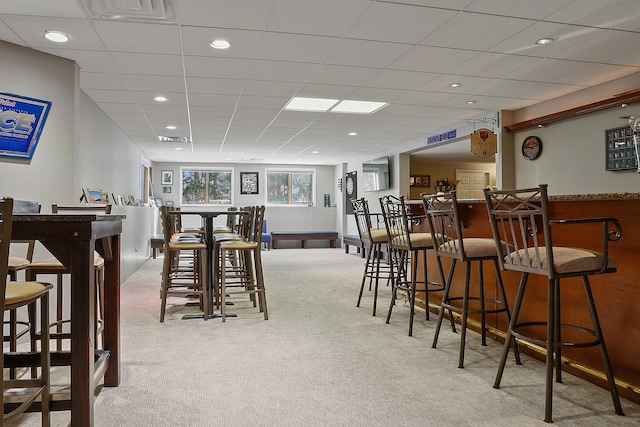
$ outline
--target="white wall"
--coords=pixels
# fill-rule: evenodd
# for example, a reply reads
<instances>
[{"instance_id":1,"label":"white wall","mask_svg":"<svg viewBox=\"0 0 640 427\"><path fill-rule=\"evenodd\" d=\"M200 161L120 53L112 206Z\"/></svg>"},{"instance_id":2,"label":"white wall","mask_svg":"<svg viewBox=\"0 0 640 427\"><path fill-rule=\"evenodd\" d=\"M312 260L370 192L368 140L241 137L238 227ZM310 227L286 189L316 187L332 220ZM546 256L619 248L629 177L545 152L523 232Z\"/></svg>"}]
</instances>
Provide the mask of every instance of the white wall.
<instances>
[{"instance_id":1,"label":"white wall","mask_svg":"<svg viewBox=\"0 0 640 427\"><path fill-rule=\"evenodd\" d=\"M137 194L140 151L121 131L79 88L79 73L75 62L12 44L0 41L0 73L3 77L1 91L52 101L52 106L33 157L31 161L0 158L0 196L8 195L18 199L39 201L43 212L50 212L51 203L73 204L79 201L82 187L98 188L118 194ZM149 254L148 235L153 232L154 209L126 207L123 213L129 215L123 224L121 273L123 280L136 270ZM48 252L38 244L35 258L49 256ZM141 226L141 222L151 224L149 230ZM141 221L138 217L150 219Z\"/></svg>"}]
</instances>

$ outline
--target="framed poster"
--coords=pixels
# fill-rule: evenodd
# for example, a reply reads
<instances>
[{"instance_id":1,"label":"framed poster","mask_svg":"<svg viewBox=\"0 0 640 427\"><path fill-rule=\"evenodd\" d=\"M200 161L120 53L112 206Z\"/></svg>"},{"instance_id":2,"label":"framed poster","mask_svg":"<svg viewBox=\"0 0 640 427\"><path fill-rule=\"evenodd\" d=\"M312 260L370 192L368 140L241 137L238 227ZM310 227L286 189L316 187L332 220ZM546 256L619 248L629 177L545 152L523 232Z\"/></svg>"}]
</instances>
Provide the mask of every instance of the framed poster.
<instances>
[{"instance_id":1,"label":"framed poster","mask_svg":"<svg viewBox=\"0 0 640 427\"><path fill-rule=\"evenodd\" d=\"M32 158L51 107L52 102L8 93L0 93L0 124L0 156L28 159Z\"/></svg>"},{"instance_id":2,"label":"framed poster","mask_svg":"<svg viewBox=\"0 0 640 427\"><path fill-rule=\"evenodd\" d=\"M258 172L240 172L241 194L259 194L259 189Z\"/></svg>"},{"instance_id":3,"label":"framed poster","mask_svg":"<svg viewBox=\"0 0 640 427\"><path fill-rule=\"evenodd\" d=\"M172 185L173 183L173 171L171 170L163 170L161 173L161 184L164 185Z\"/></svg>"}]
</instances>

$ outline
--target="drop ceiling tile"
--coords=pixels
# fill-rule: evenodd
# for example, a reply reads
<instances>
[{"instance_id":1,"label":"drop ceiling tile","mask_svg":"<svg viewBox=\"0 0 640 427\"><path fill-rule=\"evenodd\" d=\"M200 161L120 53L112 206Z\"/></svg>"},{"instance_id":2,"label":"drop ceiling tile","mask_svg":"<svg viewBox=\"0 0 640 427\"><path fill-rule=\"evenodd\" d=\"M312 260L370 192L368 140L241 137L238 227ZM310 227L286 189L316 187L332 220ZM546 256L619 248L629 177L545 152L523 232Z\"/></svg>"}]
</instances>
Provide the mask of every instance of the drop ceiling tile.
<instances>
[{"instance_id":1,"label":"drop ceiling tile","mask_svg":"<svg viewBox=\"0 0 640 427\"><path fill-rule=\"evenodd\" d=\"M537 22L514 36L492 47L489 51L510 54L525 55L543 57L549 57L566 49L581 43L606 31L602 29L549 22ZM541 38L552 38L554 42L543 45L538 45L534 43Z\"/></svg>"},{"instance_id":2,"label":"drop ceiling tile","mask_svg":"<svg viewBox=\"0 0 640 427\"><path fill-rule=\"evenodd\" d=\"M184 51L185 55L196 56L211 56L225 58L254 58L262 38L262 32L251 30L237 30L226 28L201 27L181 26L182 43L184 47ZM232 45L227 49L223 50L215 49L210 46L211 41L221 39L228 41Z\"/></svg>"},{"instance_id":3,"label":"drop ceiling tile","mask_svg":"<svg viewBox=\"0 0 640 427\"><path fill-rule=\"evenodd\" d=\"M81 71L80 74L80 87L83 89L100 89L123 90L128 90L128 85L125 79L121 76L117 74L89 72Z\"/></svg>"},{"instance_id":4,"label":"drop ceiling tile","mask_svg":"<svg viewBox=\"0 0 640 427\"><path fill-rule=\"evenodd\" d=\"M263 40L257 55L256 59L312 63L321 63L337 45L341 39L335 37L313 36L294 34L273 33L269 32L264 34Z\"/></svg>"},{"instance_id":5,"label":"drop ceiling tile","mask_svg":"<svg viewBox=\"0 0 640 427\"><path fill-rule=\"evenodd\" d=\"M244 96L250 95L261 96L273 96L290 98L297 92L300 87L299 83L280 82L268 81L262 81L248 80L242 92Z\"/></svg>"},{"instance_id":6,"label":"drop ceiling tile","mask_svg":"<svg viewBox=\"0 0 640 427\"><path fill-rule=\"evenodd\" d=\"M27 44L16 35L2 20L5 19L11 19L11 15L4 15L0 14L0 41L4 41L12 43L17 45L26 46Z\"/></svg>"},{"instance_id":7,"label":"drop ceiling tile","mask_svg":"<svg viewBox=\"0 0 640 427\"><path fill-rule=\"evenodd\" d=\"M331 85L313 84L310 83L303 85L296 95L300 97L324 98L333 99L345 99L351 96L351 95L357 88L353 86L343 86Z\"/></svg>"},{"instance_id":8,"label":"drop ceiling tile","mask_svg":"<svg viewBox=\"0 0 640 427\"><path fill-rule=\"evenodd\" d=\"M425 92L413 91L401 97L395 101L398 104L405 104L423 106L433 106L438 105L445 101L456 97L458 95L449 93L435 92Z\"/></svg>"},{"instance_id":9,"label":"drop ceiling tile","mask_svg":"<svg viewBox=\"0 0 640 427\"><path fill-rule=\"evenodd\" d=\"M511 97L519 97L520 94L527 91L532 91L542 86L544 82L535 81L509 80L504 79L502 80L494 80L487 84L467 92L466 95L471 96L480 95L484 96Z\"/></svg>"},{"instance_id":10,"label":"drop ceiling tile","mask_svg":"<svg viewBox=\"0 0 640 427\"><path fill-rule=\"evenodd\" d=\"M423 40L420 44L432 46L484 51L514 35L532 25L535 21L516 18L510 18L499 16L464 12L459 14Z\"/></svg>"},{"instance_id":11,"label":"drop ceiling tile","mask_svg":"<svg viewBox=\"0 0 640 427\"><path fill-rule=\"evenodd\" d=\"M453 69L457 66L473 58L479 54L475 51L467 50L448 49L439 47L415 46L404 55L387 68L396 70L415 71L433 73L443 73Z\"/></svg>"},{"instance_id":12,"label":"drop ceiling tile","mask_svg":"<svg viewBox=\"0 0 640 427\"><path fill-rule=\"evenodd\" d=\"M115 52L129 52L175 54L181 54L179 27L177 25L145 24L126 22L100 21L92 21L95 30L107 50Z\"/></svg>"},{"instance_id":13,"label":"drop ceiling tile","mask_svg":"<svg viewBox=\"0 0 640 427\"><path fill-rule=\"evenodd\" d=\"M536 0L535 7L532 7L530 0L511 0L507 1L499 0L483 0L471 3L465 10L471 12L477 12L496 15L502 15L512 17L526 18L538 20L546 18L549 15L561 10L576 0Z\"/></svg>"},{"instance_id":14,"label":"drop ceiling tile","mask_svg":"<svg viewBox=\"0 0 640 427\"><path fill-rule=\"evenodd\" d=\"M105 90L85 89L84 91L93 101L97 103L101 103L105 102L112 103L116 102L120 103L135 104L136 100L130 91L123 90L119 91L115 90Z\"/></svg>"},{"instance_id":15,"label":"drop ceiling tile","mask_svg":"<svg viewBox=\"0 0 640 427\"><path fill-rule=\"evenodd\" d=\"M329 65L319 65L308 79L308 83L315 83L333 85L359 86L363 85L378 73L377 69L371 68L347 66Z\"/></svg>"},{"instance_id":16,"label":"drop ceiling tile","mask_svg":"<svg viewBox=\"0 0 640 427\"><path fill-rule=\"evenodd\" d=\"M581 85L586 87L593 86L617 79L637 72L639 70L635 67L631 67L602 64L601 65L597 65L584 71L571 75L559 80L558 83Z\"/></svg>"},{"instance_id":17,"label":"drop ceiling tile","mask_svg":"<svg viewBox=\"0 0 640 427\"><path fill-rule=\"evenodd\" d=\"M547 16L545 20L606 28L616 28L628 22L633 19L637 18L638 3L634 0L578 0L573 2L557 12Z\"/></svg>"},{"instance_id":18,"label":"drop ceiling tile","mask_svg":"<svg viewBox=\"0 0 640 427\"><path fill-rule=\"evenodd\" d=\"M245 79L251 67L251 60L247 59L231 58L222 59L222 58L191 56L185 56L184 60L185 62L186 73L188 77L226 78L235 79Z\"/></svg>"},{"instance_id":19,"label":"drop ceiling tile","mask_svg":"<svg viewBox=\"0 0 640 427\"><path fill-rule=\"evenodd\" d=\"M239 1L217 0L191 0L188 2L178 1L178 9L181 23L184 25L242 29L263 30L266 26L272 5L272 2L261 0L247 0Z\"/></svg>"},{"instance_id":20,"label":"drop ceiling tile","mask_svg":"<svg viewBox=\"0 0 640 427\"><path fill-rule=\"evenodd\" d=\"M53 2L50 0L24 0L20 1L8 1L2 2L2 14L35 16L54 17L79 18L85 18L85 13L77 0L57 0Z\"/></svg>"},{"instance_id":21,"label":"drop ceiling tile","mask_svg":"<svg viewBox=\"0 0 640 427\"><path fill-rule=\"evenodd\" d=\"M584 89L584 86L565 84L547 83L531 91L525 91L520 94L520 98L534 100L542 100L549 99L548 97L554 98L572 93ZM519 104L514 104L507 109L514 109L523 108L517 105ZM522 106L527 106L531 104L525 104ZM531 103L537 103L537 101Z\"/></svg>"},{"instance_id":22,"label":"drop ceiling tile","mask_svg":"<svg viewBox=\"0 0 640 427\"><path fill-rule=\"evenodd\" d=\"M449 73L471 76L491 78L500 78L533 64L540 60L539 58L525 56L488 53L482 53L469 60L451 69Z\"/></svg>"},{"instance_id":23,"label":"drop ceiling tile","mask_svg":"<svg viewBox=\"0 0 640 427\"><path fill-rule=\"evenodd\" d=\"M240 95L241 92L244 85L244 79L227 79L217 78L195 77L189 77L187 80L187 86L189 93L196 94L200 93L203 94L215 94Z\"/></svg>"},{"instance_id":24,"label":"drop ceiling tile","mask_svg":"<svg viewBox=\"0 0 640 427\"><path fill-rule=\"evenodd\" d=\"M361 40L343 39L326 60L325 64L343 65L378 68L386 68L411 49L411 45L405 44Z\"/></svg>"},{"instance_id":25,"label":"drop ceiling tile","mask_svg":"<svg viewBox=\"0 0 640 427\"><path fill-rule=\"evenodd\" d=\"M343 37L371 6L371 2L367 0L351 0L346 2L342 0L325 0L321 1L313 0L277 0L274 5L266 30L274 32L319 35Z\"/></svg>"},{"instance_id":26,"label":"drop ceiling tile","mask_svg":"<svg viewBox=\"0 0 640 427\"><path fill-rule=\"evenodd\" d=\"M368 87L364 88L357 88L347 99L354 100L380 102L386 102L391 103L409 92L405 90L401 90L377 88L371 88Z\"/></svg>"},{"instance_id":27,"label":"drop ceiling tile","mask_svg":"<svg viewBox=\"0 0 640 427\"><path fill-rule=\"evenodd\" d=\"M597 63L604 63L613 62L618 58L626 56L637 52L640 41L640 33L631 33L612 30L589 39L575 46L571 47L552 56L554 58L567 59L583 61L589 61Z\"/></svg>"},{"instance_id":28,"label":"drop ceiling tile","mask_svg":"<svg viewBox=\"0 0 640 427\"><path fill-rule=\"evenodd\" d=\"M418 43L439 27L457 15L458 11L439 9L434 9L409 5L402 5L379 2L374 2L371 7L348 34L348 38L396 42L414 44ZM393 23L402 22L400 26Z\"/></svg>"},{"instance_id":29,"label":"drop ceiling tile","mask_svg":"<svg viewBox=\"0 0 640 427\"><path fill-rule=\"evenodd\" d=\"M418 88L439 76L437 73L429 73L386 69L381 71L365 84L370 87L386 88L391 89L400 89L413 90Z\"/></svg>"},{"instance_id":30,"label":"drop ceiling tile","mask_svg":"<svg viewBox=\"0 0 640 427\"><path fill-rule=\"evenodd\" d=\"M125 75L124 77L131 90L138 91L143 91L156 92L153 96L165 94L163 93L180 92L185 90L184 79L185 78L177 76L159 76L137 75Z\"/></svg>"},{"instance_id":31,"label":"drop ceiling tile","mask_svg":"<svg viewBox=\"0 0 640 427\"><path fill-rule=\"evenodd\" d=\"M61 49L39 49L47 53L75 61L78 65L81 71L105 73L117 73L117 70L108 52L104 51L81 50Z\"/></svg>"},{"instance_id":32,"label":"drop ceiling tile","mask_svg":"<svg viewBox=\"0 0 640 427\"><path fill-rule=\"evenodd\" d=\"M127 74L140 74L162 76L184 76L181 55L155 54L134 53L116 52L112 52L111 55L113 62L120 73Z\"/></svg>"},{"instance_id":33,"label":"drop ceiling tile","mask_svg":"<svg viewBox=\"0 0 640 427\"><path fill-rule=\"evenodd\" d=\"M476 88L484 85L495 80L491 78L477 77L465 75L457 75L443 74L435 78L424 85L421 86L416 90L423 91L448 92L454 94L466 93ZM456 83L460 84L460 86L456 88L451 88L449 84Z\"/></svg>"},{"instance_id":34,"label":"drop ceiling tile","mask_svg":"<svg viewBox=\"0 0 640 427\"><path fill-rule=\"evenodd\" d=\"M275 81L296 82L305 82L317 68L319 64L300 63L283 61L263 60L257 60L253 62L249 78L253 80Z\"/></svg>"},{"instance_id":35,"label":"drop ceiling tile","mask_svg":"<svg viewBox=\"0 0 640 427\"><path fill-rule=\"evenodd\" d=\"M189 104L193 107L197 106L206 107L225 107L234 108L238 101L238 95L229 95L207 94L190 94L189 99Z\"/></svg>"},{"instance_id":36,"label":"drop ceiling tile","mask_svg":"<svg viewBox=\"0 0 640 427\"><path fill-rule=\"evenodd\" d=\"M64 44L66 49L96 50L104 50L104 46L95 32L90 22L85 20L68 18L54 18L27 16L20 16L16 15L4 20L4 23L22 40L30 47L38 49L42 48L47 49L60 48L60 43L53 42L44 38L44 34L45 30L52 29L64 32L69 36L69 41Z\"/></svg>"}]
</instances>

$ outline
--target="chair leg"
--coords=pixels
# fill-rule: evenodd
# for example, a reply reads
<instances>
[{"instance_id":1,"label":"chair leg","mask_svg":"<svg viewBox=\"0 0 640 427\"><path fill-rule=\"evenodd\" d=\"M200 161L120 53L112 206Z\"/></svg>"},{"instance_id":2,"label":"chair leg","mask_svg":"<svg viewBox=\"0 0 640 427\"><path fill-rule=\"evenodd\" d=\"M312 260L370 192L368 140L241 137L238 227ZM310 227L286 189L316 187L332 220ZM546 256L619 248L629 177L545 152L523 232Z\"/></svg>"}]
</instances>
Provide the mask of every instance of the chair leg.
<instances>
[{"instance_id":1,"label":"chair leg","mask_svg":"<svg viewBox=\"0 0 640 427\"><path fill-rule=\"evenodd\" d=\"M453 275L457 264L457 259L452 258L447 280L445 281L441 258L438 255L437 260L441 279L445 284L445 288L443 292L440 309L438 315L437 323L432 344L432 348L436 348L443 319L445 308L449 306L449 294L452 282ZM453 333L457 332L456 331L455 325L451 309L449 312L451 320Z\"/></svg>"},{"instance_id":2,"label":"chair leg","mask_svg":"<svg viewBox=\"0 0 640 427\"><path fill-rule=\"evenodd\" d=\"M511 320L508 328L498 369L494 383L493 388L499 389L510 346L515 339L512 332L516 327L520 310L528 279L529 273L524 272L521 277Z\"/></svg>"},{"instance_id":3,"label":"chair leg","mask_svg":"<svg viewBox=\"0 0 640 427\"><path fill-rule=\"evenodd\" d=\"M595 334L600 343L599 346L605 372L607 379L608 385L614 405L616 415L624 415L620 402L618 392L609 358L600 324L591 290L588 278L587 276L582 276L583 286Z\"/></svg>"},{"instance_id":4,"label":"chair leg","mask_svg":"<svg viewBox=\"0 0 640 427\"><path fill-rule=\"evenodd\" d=\"M495 258L491 261L493 261L494 269L498 285L498 289L504 306L507 325L509 325L511 321L511 315L507 301L507 298L498 262L499 261ZM516 338L512 340L515 360L517 365L522 365L520 354Z\"/></svg>"},{"instance_id":5,"label":"chair leg","mask_svg":"<svg viewBox=\"0 0 640 427\"><path fill-rule=\"evenodd\" d=\"M470 280L471 262L467 261L466 263L464 288L463 299L462 313L461 330L460 347L459 356L459 363L458 368L464 368L464 358L466 338L467 324L468 319L469 297Z\"/></svg>"},{"instance_id":6,"label":"chair leg","mask_svg":"<svg viewBox=\"0 0 640 427\"><path fill-rule=\"evenodd\" d=\"M545 396L545 416L544 421L548 423L552 422L553 390L554 351L555 344L553 339L556 337L555 318L556 311L555 302L557 280L549 279L548 282L548 295L547 318L547 335L546 339L547 343L546 360Z\"/></svg>"}]
</instances>

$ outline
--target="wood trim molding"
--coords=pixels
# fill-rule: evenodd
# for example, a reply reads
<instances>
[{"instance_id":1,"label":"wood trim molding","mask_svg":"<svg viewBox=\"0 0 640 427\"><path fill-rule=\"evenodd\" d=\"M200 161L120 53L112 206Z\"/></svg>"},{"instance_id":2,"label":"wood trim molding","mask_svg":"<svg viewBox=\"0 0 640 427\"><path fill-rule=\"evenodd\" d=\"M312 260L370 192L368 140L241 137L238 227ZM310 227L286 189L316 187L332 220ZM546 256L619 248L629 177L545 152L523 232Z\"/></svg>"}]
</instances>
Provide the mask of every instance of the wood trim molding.
<instances>
[{"instance_id":1,"label":"wood trim molding","mask_svg":"<svg viewBox=\"0 0 640 427\"><path fill-rule=\"evenodd\" d=\"M535 127L546 125L558 121L574 118L583 115L621 106L623 104L629 104L640 101L640 89L636 89L631 91L616 95L614 97L566 110L554 113L536 118L509 125L505 125L504 128L507 132L515 132Z\"/></svg>"}]
</instances>

